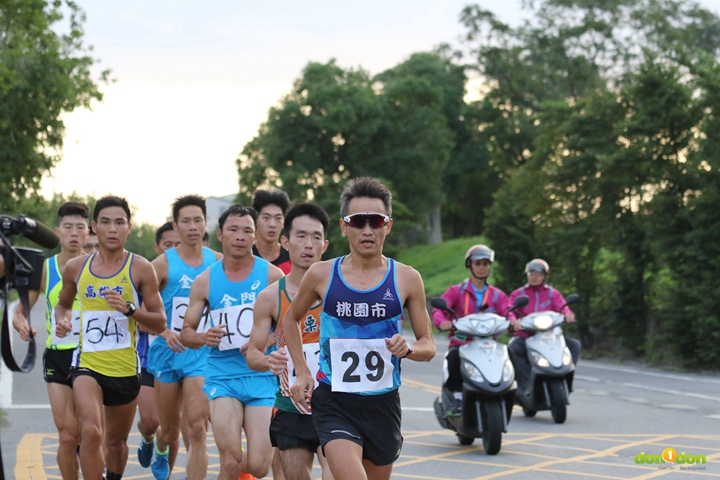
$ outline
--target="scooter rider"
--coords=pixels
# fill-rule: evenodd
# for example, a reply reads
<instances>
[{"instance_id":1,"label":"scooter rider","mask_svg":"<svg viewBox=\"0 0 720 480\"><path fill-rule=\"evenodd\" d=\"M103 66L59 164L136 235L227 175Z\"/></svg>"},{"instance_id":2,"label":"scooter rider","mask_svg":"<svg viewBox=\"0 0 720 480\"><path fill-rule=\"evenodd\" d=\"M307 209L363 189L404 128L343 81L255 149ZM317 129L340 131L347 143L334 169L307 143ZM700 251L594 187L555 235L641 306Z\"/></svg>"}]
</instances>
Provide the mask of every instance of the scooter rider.
<instances>
[{"instance_id":1,"label":"scooter rider","mask_svg":"<svg viewBox=\"0 0 720 480\"><path fill-rule=\"evenodd\" d=\"M565 304L565 300L561 292L547 284L547 280L549 273L549 265L544 259L532 259L526 266L525 270L528 280L527 284L512 292L509 300L511 304L518 296L525 295L529 300L528 305L510 313L510 318L515 319L540 311L552 311L564 314L566 324L576 322L575 314ZM527 392L527 388L530 378L531 367L527 357L526 339L534 334L517 328L514 333L514 337L509 344L509 354L515 370L515 377L518 384L517 395L523 395ZM565 337L566 344L571 353L573 362L576 366L580 356L581 344L577 340Z\"/></svg>"},{"instance_id":2,"label":"scooter rider","mask_svg":"<svg viewBox=\"0 0 720 480\"><path fill-rule=\"evenodd\" d=\"M510 303L506 294L499 289L488 284L487 280L494 257L494 251L487 246L478 244L471 247L465 255L465 266L471 272L471 276L458 285L451 286L442 296L450 307L459 317L480 312L482 306L487 304L484 313L495 313L503 316L507 315ZM453 405L446 409L450 414L459 415L461 406L462 390L463 381L460 370L459 346L471 342L463 335L457 335L451 330L449 336L449 349L446 358L449 375L443 386L453 392L455 401ZM433 321L436 327L441 330L448 330L452 327L453 318L451 314L438 309L433 309ZM519 327L519 322L514 321L510 323L515 327Z\"/></svg>"}]
</instances>

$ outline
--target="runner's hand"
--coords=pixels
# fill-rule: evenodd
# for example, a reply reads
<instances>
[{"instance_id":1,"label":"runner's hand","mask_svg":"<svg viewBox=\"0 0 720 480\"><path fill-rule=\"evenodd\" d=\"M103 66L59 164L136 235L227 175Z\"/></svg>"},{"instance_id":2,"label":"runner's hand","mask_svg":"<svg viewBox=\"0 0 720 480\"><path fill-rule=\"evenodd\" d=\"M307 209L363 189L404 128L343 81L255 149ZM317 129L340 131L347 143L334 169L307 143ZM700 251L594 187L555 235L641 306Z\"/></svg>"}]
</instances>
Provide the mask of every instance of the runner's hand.
<instances>
[{"instance_id":1,"label":"runner's hand","mask_svg":"<svg viewBox=\"0 0 720 480\"><path fill-rule=\"evenodd\" d=\"M111 307L117 311L124 314L128 312L127 300L126 302L120 294L113 290L108 289L103 292L105 299L109 305Z\"/></svg>"},{"instance_id":2,"label":"runner's hand","mask_svg":"<svg viewBox=\"0 0 720 480\"><path fill-rule=\"evenodd\" d=\"M302 405L306 410L310 410L310 406L314 385L314 380L310 374L299 374L297 379L291 390L291 394L294 401Z\"/></svg>"},{"instance_id":3,"label":"runner's hand","mask_svg":"<svg viewBox=\"0 0 720 480\"><path fill-rule=\"evenodd\" d=\"M56 319L56 336L59 338L63 338L67 336L72 330L72 326L70 321L63 320L59 319Z\"/></svg>"},{"instance_id":4,"label":"runner's hand","mask_svg":"<svg viewBox=\"0 0 720 480\"><path fill-rule=\"evenodd\" d=\"M409 352L406 340L399 333L394 335L390 338L385 338L386 345L391 354L399 358L402 358Z\"/></svg>"},{"instance_id":5,"label":"runner's hand","mask_svg":"<svg viewBox=\"0 0 720 480\"><path fill-rule=\"evenodd\" d=\"M170 330L166 328L160 335L161 337L165 339L168 346L173 352L180 353L184 352L186 347L181 343L179 334Z\"/></svg>"},{"instance_id":6,"label":"runner's hand","mask_svg":"<svg viewBox=\"0 0 720 480\"><path fill-rule=\"evenodd\" d=\"M249 346L249 342L240 347L240 353L244 356L248 355L247 354L247 351Z\"/></svg>"},{"instance_id":7,"label":"runner's hand","mask_svg":"<svg viewBox=\"0 0 720 480\"><path fill-rule=\"evenodd\" d=\"M29 341L29 336L30 330L32 330L32 335L34 338L37 334L37 330L34 328L31 329L28 323L24 316L16 315L13 319L13 326L18 333L20 337L23 341Z\"/></svg>"},{"instance_id":8,"label":"runner's hand","mask_svg":"<svg viewBox=\"0 0 720 480\"><path fill-rule=\"evenodd\" d=\"M222 324L211 328L206 332L205 340L205 344L210 347L216 347L220 345L222 339L227 333L226 328L226 324Z\"/></svg>"},{"instance_id":9,"label":"runner's hand","mask_svg":"<svg viewBox=\"0 0 720 480\"><path fill-rule=\"evenodd\" d=\"M275 375L280 375L288 361L288 356L286 347L282 347L277 350L270 353L268 360L269 370Z\"/></svg>"}]
</instances>

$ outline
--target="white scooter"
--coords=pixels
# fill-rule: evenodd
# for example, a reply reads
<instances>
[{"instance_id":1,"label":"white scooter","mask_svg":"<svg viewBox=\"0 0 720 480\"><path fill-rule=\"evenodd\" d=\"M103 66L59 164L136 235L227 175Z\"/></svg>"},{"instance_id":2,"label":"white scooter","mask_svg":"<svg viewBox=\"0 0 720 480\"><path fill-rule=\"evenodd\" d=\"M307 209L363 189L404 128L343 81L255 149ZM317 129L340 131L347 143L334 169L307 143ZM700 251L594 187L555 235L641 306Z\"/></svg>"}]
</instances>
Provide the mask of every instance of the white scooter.
<instances>
[{"instance_id":1,"label":"white scooter","mask_svg":"<svg viewBox=\"0 0 720 480\"><path fill-rule=\"evenodd\" d=\"M443 387L441 397L434 401L434 409L437 419L442 427L456 432L460 443L464 445L471 445L476 438L482 438L485 452L489 455L495 455L500 451L503 432L507 433L507 427L512 411L516 386L513 367L508 354L507 346L496 341L493 337L507 331L509 323L506 317L491 313L470 314L458 319L457 315L442 298L435 298L430 301L433 307L451 313L455 318L453 329L459 334L472 338L473 342L459 346L459 354L463 384L461 412L459 416L448 416L446 406L453 404L453 393ZM526 306L528 302L528 297L519 297L510 311ZM448 377L447 359L443 362L444 378Z\"/></svg>"},{"instance_id":2,"label":"white scooter","mask_svg":"<svg viewBox=\"0 0 720 480\"><path fill-rule=\"evenodd\" d=\"M522 329L537 333L526 339L526 345L529 362L531 366L531 374L527 394L523 395L516 395L516 402L522 407L524 415L528 417L534 417L537 411L550 410L554 422L560 424L565 422L574 373L574 366L570 350L566 345L565 339L560 325L565 321L563 314L551 311L544 311L530 314L520 319ZM570 294L565 301L567 306L580 300L578 294Z\"/></svg>"}]
</instances>

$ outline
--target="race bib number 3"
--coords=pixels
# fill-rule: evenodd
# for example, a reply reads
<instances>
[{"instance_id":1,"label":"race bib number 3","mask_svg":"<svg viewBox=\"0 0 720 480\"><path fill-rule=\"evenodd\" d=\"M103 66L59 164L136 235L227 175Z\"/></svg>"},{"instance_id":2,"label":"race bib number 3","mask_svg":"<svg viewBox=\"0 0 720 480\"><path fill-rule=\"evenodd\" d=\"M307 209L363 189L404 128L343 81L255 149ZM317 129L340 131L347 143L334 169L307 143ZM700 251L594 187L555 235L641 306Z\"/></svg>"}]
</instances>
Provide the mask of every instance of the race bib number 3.
<instances>
[{"instance_id":1,"label":"race bib number 3","mask_svg":"<svg viewBox=\"0 0 720 480\"><path fill-rule=\"evenodd\" d=\"M74 309L71 314L71 321L72 331L62 338L57 337L56 332L57 321L55 315L55 309L53 309L51 313L51 340L53 345L61 346L70 345L77 345L79 341L80 329L80 312Z\"/></svg>"},{"instance_id":2,"label":"race bib number 3","mask_svg":"<svg viewBox=\"0 0 720 480\"><path fill-rule=\"evenodd\" d=\"M315 387L317 387L317 375L319 368L319 354L320 352L319 343L312 343L308 344L303 344L303 351L305 359L308 365L314 380L315 380ZM291 388L297 380L294 364L291 357L288 355L289 360L287 364L288 374L288 387Z\"/></svg>"},{"instance_id":3,"label":"race bib number 3","mask_svg":"<svg viewBox=\"0 0 720 480\"><path fill-rule=\"evenodd\" d=\"M392 355L387 348L384 339L330 339L330 351L332 370L332 391L352 393L372 392L393 387L393 375L394 367L392 363Z\"/></svg>"},{"instance_id":4,"label":"race bib number 3","mask_svg":"<svg viewBox=\"0 0 720 480\"><path fill-rule=\"evenodd\" d=\"M121 313L116 311L88 311L83 313L82 352L95 352L130 348L132 345L131 333L129 331L129 319Z\"/></svg>"},{"instance_id":5,"label":"race bib number 3","mask_svg":"<svg viewBox=\"0 0 720 480\"><path fill-rule=\"evenodd\" d=\"M171 327L172 331L179 334L181 332L184 321L185 313L187 309L189 302L189 298L179 297L173 297L172 300Z\"/></svg>"},{"instance_id":6,"label":"race bib number 3","mask_svg":"<svg viewBox=\"0 0 720 480\"><path fill-rule=\"evenodd\" d=\"M253 310L254 304L248 304L241 306L234 306L211 311L212 321L214 326L227 325L227 332L223 337L218 348L222 351L233 349L237 349L248 343L253 323Z\"/></svg>"}]
</instances>

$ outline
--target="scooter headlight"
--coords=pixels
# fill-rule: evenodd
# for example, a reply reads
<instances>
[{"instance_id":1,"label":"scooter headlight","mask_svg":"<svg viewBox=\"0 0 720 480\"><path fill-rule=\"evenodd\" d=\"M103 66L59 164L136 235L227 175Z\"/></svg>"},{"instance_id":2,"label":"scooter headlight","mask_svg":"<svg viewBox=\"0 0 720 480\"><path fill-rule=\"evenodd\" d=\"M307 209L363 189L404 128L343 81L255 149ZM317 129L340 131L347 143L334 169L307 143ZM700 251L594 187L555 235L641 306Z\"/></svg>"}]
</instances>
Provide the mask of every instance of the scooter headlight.
<instances>
[{"instance_id":1,"label":"scooter headlight","mask_svg":"<svg viewBox=\"0 0 720 480\"><path fill-rule=\"evenodd\" d=\"M536 328L540 330L545 330L550 328L553 323L552 318L548 315L541 315L534 318L533 323Z\"/></svg>"},{"instance_id":2,"label":"scooter headlight","mask_svg":"<svg viewBox=\"0 0 720 480\"><path fill-rule=\"evenodd\" d=\"M532 351L531 354L533 358L537 365L544 368L549 367L550 364L548 360L541 355L536 352Z\"/></svg>"},{"instance_id":3,"label":"scooter headlight","mask_svg":"<svg viewBox=\"0 0 720 480\"><path fill-rule=\"evenodd\" d=\"M511 380L513 378L514 374L514 370L512 366L511 362L507 361L504 366L503 371L502 378L503 382L507 382Z\"/></svg>"},{"instance_id":4,"label":"scooter headlight","mask_svg":"<svg viewBox=\"0 0 720 480\"><path fill-rule=\"evenodd\" d=\"M484 378L477 367L472 363L468 361L463 360L462 365L466 375L473 381L477 383L480 383L484 381Z\"/></svg>"},{"instance_id":5,"label":"scooter headlight","mask_svg":"<svg viewBox=\"0 0 720 480\"><path fill-rule=\"evenodd\" d=\"M569 365L572 361L572 357L570 352L568 348L566 346L564 349L562 360L563 365L565 366Z\"/></svg>"}]
</instances>

